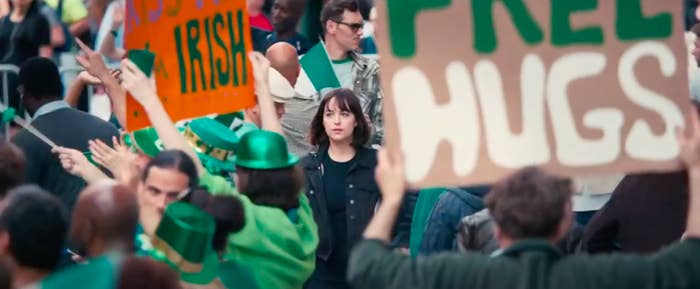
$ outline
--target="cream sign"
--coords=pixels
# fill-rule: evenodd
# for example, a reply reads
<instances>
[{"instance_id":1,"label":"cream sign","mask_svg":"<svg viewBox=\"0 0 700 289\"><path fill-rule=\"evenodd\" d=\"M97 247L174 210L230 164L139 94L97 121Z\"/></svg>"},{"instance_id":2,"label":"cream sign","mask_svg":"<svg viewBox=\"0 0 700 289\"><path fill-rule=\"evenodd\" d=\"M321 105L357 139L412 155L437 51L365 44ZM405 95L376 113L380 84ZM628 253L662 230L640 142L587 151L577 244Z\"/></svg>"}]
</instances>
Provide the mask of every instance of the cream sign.
<instances>
[{"instance_id":1,"label":"cream sign","mask_svg":"<svg viewBox=\"0 0 700 289\"><path fill-rule=\"evenodd\" d=\"M652 0L387 0L379 2L379 19L377 37L381 54L383 90L386 96L385 107L387 147L404 152L409 181L420 186L448 185L493 182L524 166L540 166L549 171L566 175L675 169L678 150L674 130L684 124L684 115L690 107L680 1Z\"/></svg>"}]
</instances>

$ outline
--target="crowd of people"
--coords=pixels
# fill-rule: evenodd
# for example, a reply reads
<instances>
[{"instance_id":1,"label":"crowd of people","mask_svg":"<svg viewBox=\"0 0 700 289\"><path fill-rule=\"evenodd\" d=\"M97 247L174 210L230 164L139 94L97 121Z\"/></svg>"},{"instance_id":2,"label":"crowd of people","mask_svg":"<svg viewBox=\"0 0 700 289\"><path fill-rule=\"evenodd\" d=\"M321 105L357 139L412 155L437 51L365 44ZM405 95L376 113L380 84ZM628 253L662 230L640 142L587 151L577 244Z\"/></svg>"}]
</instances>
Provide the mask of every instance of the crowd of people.
<instances>
[{"instance_id":1,"label":"crowd of people","mask_svg":"<svg viewBox=\"0 0 700 289\"><path fill-rule=\"evenodd\" d=\"M613 184L611 199L589 219L574 215L574 196L583 186L533 167L521 169L499 183L483 186L435 188L416 191L407 187L402 156L383 150L382 92L379 83L379 65L372 53L372 0L253 0L246 2L255 50L247 53L254 72L256 105L243 111L174 122L167 112L154 82L133 61L124 58L124 0L0 0L0 63L16 65L20 72L4 84L13 88L1 120L8 121L25 113L31 116L30 127L14 126L10 142L0 141L0 288L297 288L320 289L367 288L700 288L700 115L689 113L686 127L677 134L683 171L628 175ZM323 45L340 87L305 96L295 89L303 70L300 59L317 45ZM79 104L86 86L108 95L112 116L107 120L81 110ZM152 127L129 132L124 131L127 93L143 107ZM58 69L65 59L56 55L71 55L82 70L68 85ZM689 35L700 34L700 26L688 25ZM692 12L698 1L685 1ZM689 51L700 60L697 46Z\"/></svg>"}]
</instances>

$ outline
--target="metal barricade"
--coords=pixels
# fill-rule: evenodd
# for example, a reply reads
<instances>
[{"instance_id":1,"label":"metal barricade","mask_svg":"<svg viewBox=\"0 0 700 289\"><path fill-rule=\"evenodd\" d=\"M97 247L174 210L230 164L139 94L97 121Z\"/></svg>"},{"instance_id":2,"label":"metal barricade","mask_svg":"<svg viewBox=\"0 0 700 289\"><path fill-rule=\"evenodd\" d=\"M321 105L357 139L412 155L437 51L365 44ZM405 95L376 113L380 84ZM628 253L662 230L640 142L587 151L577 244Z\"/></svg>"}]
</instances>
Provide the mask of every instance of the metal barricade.
<instances>
[{"instance_id":1,"label":"metal barricade","mask_svg":"<svg viewBox=\"0 0 700 289\"><path fill-rule=\"evenodd\" d=\"M13 74L19 76L19 67L8 64L0 64L0 84L2 84L2 91L0 91L0 96L2 96L2 103L9 106L10 91L9 84L9 75ZM64 83L64 86L66 90L70 84L83 69L78 66L72 66L70 67L60 67L59 72ZM9 141L10 137L10 121L4 124L3 130L6 141ZM90 102L94 91L92 86L88 86L88 102Z\"/></svg>"},{"instance_id":2,"label":"metal barricade","mask_svg":"<svg viewBox=\"0 0 700 289\"><path fill-rule=\"evenodd\" d=\"M10 89L9 86L9 74L19 75L19 67L13 65L5 64L0 64L0 79L2 82L2 90L0 93L2 93L2 98L3 104L9 106ZM9 132L10 125L9 121L4 124L4 136L8 142L10 137L10 130Z\"/></svg>"},{"instance_id":3,"label":"metal barricade","mask_svg":"<svg viewBox=\"0 0 700 289\"><path fill-rule=\"evenodd\" d=\"M64 83L64 88L66 92L72 82L77 76L80 72L84 70L81 66L71 66L67 67L63 66L59 68L59 72ZM88 92L87 97L88 95L88 107L90 106L89 103L91 101L94 91L94 87L90 86L86 86Z\"/></svg>"}]
</instances>

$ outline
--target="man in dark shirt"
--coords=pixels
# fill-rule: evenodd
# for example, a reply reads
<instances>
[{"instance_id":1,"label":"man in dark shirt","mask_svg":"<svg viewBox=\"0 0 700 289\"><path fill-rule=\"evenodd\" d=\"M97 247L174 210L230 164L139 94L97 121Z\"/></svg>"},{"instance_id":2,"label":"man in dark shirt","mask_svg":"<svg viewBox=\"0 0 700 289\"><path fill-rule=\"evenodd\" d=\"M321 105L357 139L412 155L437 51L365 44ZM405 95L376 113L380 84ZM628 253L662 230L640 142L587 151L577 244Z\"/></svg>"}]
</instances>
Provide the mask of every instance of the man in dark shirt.
<instances>
[{"instance_id":1,"label":"man in dark shirt","mask_svg":"<svg viewBox=\"0 0 700 289\"><path fill-rule=\"evenodd\" d=\"M273 44L284 41L294 46L297 50L297 54L301 55L310 49L311 45L307 38L297 32L296 29L298 23L304 10L306 1L298 0L275 0L272 8L271 21L274 28L273 32L266 37L262 47L263 52Z\"/></svg>"},{"instance_id":2,"label":"man in dark shirt","mask_svg":"<svg viewBox=\"0 0 700 289\"><path fill-rule=\"evenodd\" d=\"M117 136L118 132L113 125L96 117L69 107L61 98L63 89L58 69L50 59L36 57L28 60L21 66L19 78L23 104L33 118L32 125L59 146L73 148L82 151L88 151L88 141L92 139L98 139L111 144L113 136ZM12 140L15 144L23 150L26 158L26 182L35 183L56 196L65 204L67 208L72 209L78 194L85 185L83 180L64 171L57 157L51 154L51 147L33 135L25 129L17 133Z\"/></svg>"},{"instance_id":3,"label":"man in dark shirt","mask_svg":"<svg viewBox=\"0 0 700 289\"><path fill-rule=\"evenodd\" d=\"M535 289L560 288L700 288L700 198L700 122L696 114L688 125L690 134L679 134L681 158L689 173L690 197L685 235L687 239L667 248L653 256L620 255L614 254L599 256L580 255L564 257L552 244L565 235L573 220L571 200L573 187L571 182L545 173L535 168L526 168L494 186L486 198L486 204L495 223L494 230L501 252L495 257L477 253L453 254L440 254L417 259L391 252L387 244L406 187L403 163L399 152L391 156L391 162L386 151L380 151L376 175L382 195L382 202L364 233L365 240L356 245L351 255L347 277L354 288L431 288L435 289L460 288L531 288Z\"/></svg>"}]
</instances>

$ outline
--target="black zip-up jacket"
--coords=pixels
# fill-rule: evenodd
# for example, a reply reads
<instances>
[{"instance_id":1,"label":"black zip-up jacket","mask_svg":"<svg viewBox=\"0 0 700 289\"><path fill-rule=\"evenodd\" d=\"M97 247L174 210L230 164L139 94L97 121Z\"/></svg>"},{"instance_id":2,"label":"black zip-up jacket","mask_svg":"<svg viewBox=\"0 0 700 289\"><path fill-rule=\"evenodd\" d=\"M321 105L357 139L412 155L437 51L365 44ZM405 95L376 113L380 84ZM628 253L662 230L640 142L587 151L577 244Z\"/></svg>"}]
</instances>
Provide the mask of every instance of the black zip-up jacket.
<instances>
[{"instance_id":1,"label":"black zip-up jacket","mask_svg":"<svg viewBox=\"0 0 700 289\"><path fill-rule=\"evenodd\" d=\"M373 216L377 203L380 198L379 189L375 180L374 173L377 162L376 150L367 148L358 148L354 164L350 168L345 179L346 210L347 216L347 229L348 245L351 247L361 240L363 231ZM322 161L328 150L327 145L309 154L302 161L302 166L305 172L306 182L306 193L310 201L313 210L314 218L318 226L320 241L317 252L317 258L327 261L334 248L330 217L327 209L326 194L323 185L323 178L324 170Z\"/></svg>"}]
</instances>

